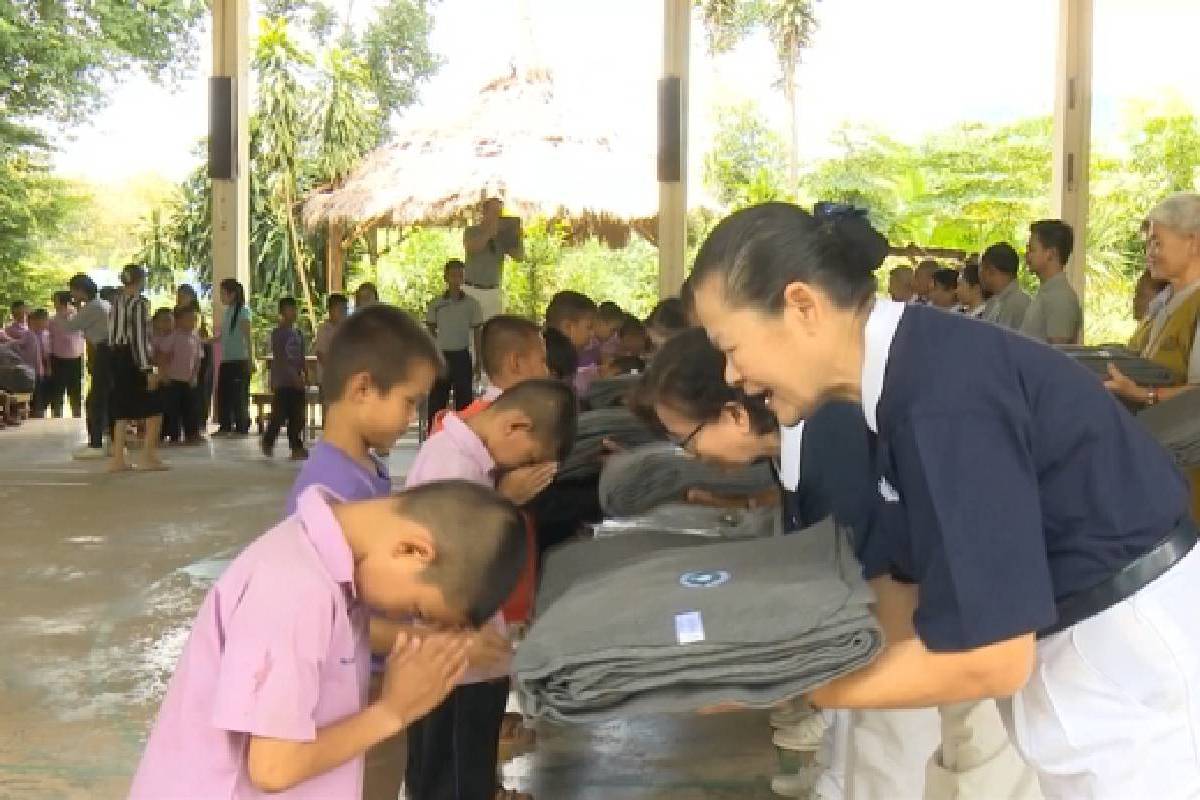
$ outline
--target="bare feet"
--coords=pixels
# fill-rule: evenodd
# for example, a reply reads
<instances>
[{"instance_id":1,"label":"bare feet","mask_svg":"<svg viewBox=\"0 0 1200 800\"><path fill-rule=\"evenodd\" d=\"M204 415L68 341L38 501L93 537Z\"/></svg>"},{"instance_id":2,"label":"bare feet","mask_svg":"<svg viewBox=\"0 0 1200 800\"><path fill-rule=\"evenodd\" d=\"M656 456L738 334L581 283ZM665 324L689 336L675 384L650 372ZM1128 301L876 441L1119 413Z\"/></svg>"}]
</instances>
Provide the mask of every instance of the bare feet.
<instances>
[{"instance_id":1,"label":"bare feet","mask_svg":"<svg viewBox=\"0 0 1200 800\"><path fill-rule=\"evenodd\" d=\"M494 796L494 800L533 800L532 795L517 790L498 787Z\"/></svg>"},{"instance_id":2,"label":"bare feet","mask_svg":"<svg viewBox=\"0 0 1200 800\"><path fill-rule=\"evenodd\" d=\"M118 473L128 471L130 471L134 468L129 464L123 461L112 461L107 468L107 472L112 473Z\"/></svg>"}]
</instances>

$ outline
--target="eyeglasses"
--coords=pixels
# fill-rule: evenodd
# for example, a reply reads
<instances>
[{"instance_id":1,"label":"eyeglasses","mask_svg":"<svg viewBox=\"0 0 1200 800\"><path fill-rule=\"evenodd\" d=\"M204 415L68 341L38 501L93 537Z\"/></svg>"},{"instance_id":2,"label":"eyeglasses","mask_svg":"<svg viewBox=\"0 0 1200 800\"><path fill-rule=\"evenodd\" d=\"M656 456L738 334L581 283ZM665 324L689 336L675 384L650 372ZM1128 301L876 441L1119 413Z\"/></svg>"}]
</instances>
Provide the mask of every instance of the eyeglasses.
<instances>
[{"instance_id":1,"label":"eyeglasses","mask_svg":"<svg viewBox=\"0 0 1200 800\"><path fill-rule=\"evenodd\" d=\"M681 440L671 440L675 445L681 449L690 452L690 446L700 432L709 423L705 422L700 422L691 433Z\"/></svg>"}]
</instances>

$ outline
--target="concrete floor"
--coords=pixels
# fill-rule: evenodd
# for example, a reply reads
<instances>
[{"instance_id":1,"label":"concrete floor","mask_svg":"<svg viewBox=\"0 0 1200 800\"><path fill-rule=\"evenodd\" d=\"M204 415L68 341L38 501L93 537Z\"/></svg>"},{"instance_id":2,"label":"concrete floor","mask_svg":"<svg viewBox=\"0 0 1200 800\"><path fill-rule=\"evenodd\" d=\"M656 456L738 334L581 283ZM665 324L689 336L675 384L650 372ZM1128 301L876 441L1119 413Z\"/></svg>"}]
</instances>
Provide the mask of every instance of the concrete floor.
<instances>
[{"instance_id":1,"label":"concrete floor","mask_svg":"<svg viewBox=\"0 0 1200 800\"><path fill-rule=\"evenodd\" d=\"M69 455L83 434L77 420L45 420L0 431L0 737L0 798L122 798L197 606L214 579L239 549L279 519L285 494L298 467L281 458L269 463L256 451L257 440L218 440L203 448L166 450L171 472L107 475L101 462L74 462ZM505 765L506 784L532 792L540 800L677 800L769 798L768 780L777 765L763 714L742 714L713 717L653 717L583 728L541 728L537 750ZM414 450L410 441L393 452L393 474L402 474Z\"/></svg>"}]
</instances>

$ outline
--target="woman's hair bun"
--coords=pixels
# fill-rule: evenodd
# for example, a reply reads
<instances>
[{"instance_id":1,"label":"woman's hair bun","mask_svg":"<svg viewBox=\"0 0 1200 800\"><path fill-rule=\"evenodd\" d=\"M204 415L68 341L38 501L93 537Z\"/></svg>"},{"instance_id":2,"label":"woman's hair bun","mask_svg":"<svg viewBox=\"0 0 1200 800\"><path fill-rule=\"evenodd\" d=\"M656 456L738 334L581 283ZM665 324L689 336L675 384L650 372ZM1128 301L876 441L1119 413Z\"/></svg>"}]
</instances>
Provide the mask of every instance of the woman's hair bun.
<instances>
[{"instance_id":1,"label":"woman's hair bun","mask_svg":"<svg viewBox=\"0 0 1200 800\"><path fill-rule=\"evenodd\" d=\"M819 202L814 207L813 214L833 238L847 268L861 274L872 274L882 265L889 252L888 240L874 228L868 219L866 210L857 208L849 204L826 202Z\"/></svg>"}]
</instances>

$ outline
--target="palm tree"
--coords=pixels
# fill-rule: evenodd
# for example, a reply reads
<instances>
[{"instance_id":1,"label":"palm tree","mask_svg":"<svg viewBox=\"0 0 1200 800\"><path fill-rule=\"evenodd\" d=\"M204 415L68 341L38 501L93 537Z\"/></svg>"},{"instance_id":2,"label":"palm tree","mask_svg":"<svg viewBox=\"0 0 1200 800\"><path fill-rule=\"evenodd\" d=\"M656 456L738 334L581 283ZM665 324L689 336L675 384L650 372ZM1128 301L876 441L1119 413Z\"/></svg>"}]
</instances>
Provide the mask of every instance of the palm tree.
<instances>
[{"instance_id":1,"label":"palm tree","mask_svg":"<svg viewBox=\"0 0 1200 800\"><path fill-rule=\"evenodd\" d=\"M796 75L803 51L809 46L817 25L814 10L814 0L696 0L696 5L700 7L709 33L710 50L715 53L725 52L734 48L749 32L758 27L765 28L774 46L781 74L779 82L789 109L788 189L795 192L799 175L798 144L798 103Z\"/></svg>"}]
</instances>

